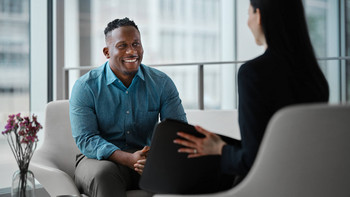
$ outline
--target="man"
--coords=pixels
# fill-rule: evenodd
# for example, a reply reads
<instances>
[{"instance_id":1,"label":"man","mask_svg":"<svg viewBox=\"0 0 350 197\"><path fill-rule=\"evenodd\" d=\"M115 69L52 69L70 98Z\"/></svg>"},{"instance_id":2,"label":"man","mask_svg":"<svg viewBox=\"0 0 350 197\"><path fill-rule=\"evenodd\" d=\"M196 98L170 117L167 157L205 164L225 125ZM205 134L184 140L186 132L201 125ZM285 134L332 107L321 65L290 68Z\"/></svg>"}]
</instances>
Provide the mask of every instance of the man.
<instances>
[{"instance_id":1,"label":"man","mask_svg":"<svg viewBox=\"0 0 350 197\"><path fill-rule=\"evenodd\" d=\"M153 129L160 115L161 120L169 118L187 122L186 117L177 89L171 79L165 74L153 68L148 67L142 64L143 52L140 33L136 24L127 18L111 21L104 30L106 46L102 50L108 60L105 64L89 72L77 80L73 88L70 101L70 117L74 139L82 154L77 157L75 176L75 181L79 189L90 196L126 196L126 190L138 189L138 182L145 163L151 139Z\"/></svg>"}]
</instances>

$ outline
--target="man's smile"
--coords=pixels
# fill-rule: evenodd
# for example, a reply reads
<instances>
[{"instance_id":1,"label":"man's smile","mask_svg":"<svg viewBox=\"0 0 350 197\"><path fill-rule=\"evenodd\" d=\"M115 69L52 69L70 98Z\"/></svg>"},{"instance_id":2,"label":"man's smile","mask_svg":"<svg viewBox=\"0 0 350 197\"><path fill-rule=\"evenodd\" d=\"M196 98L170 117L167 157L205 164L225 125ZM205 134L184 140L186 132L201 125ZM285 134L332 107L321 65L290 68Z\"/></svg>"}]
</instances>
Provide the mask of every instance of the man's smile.
<instances>
[{"instance_id":1,"label":"man's smile","mask_svg":"<svg viewBox=\"0 0 350 197\"><path fill-rule=\"evenodd\" d=\"M139 58L135 58L131 59L124 59L123 61L127 63L133 63L137 61L138 59Z\"/></svg>"}]
</instances>

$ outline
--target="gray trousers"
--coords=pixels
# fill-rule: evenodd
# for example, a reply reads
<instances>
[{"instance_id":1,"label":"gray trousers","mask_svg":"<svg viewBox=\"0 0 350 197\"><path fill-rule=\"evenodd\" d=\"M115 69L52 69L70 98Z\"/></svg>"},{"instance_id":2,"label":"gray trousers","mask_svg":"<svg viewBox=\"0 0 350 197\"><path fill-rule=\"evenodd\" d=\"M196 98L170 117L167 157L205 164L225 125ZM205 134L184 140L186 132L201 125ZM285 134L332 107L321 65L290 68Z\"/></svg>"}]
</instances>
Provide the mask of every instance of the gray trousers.
<instances>
[{"instance_id":1,"label":"gray trousers","mask_svg":"<svg viewBox=\"0 0 350 197\"><path fill-rule=\"evenodd\" d=\"M123 165L117 164L111 161L107 160L102 160L90 159L82 154L77 155L75 174L75 182L79 190L79 191L92 197L126 197L126 190L130 190L139 189L138 185L140 176L137 172Z\"/></svg>"}]
</instances>

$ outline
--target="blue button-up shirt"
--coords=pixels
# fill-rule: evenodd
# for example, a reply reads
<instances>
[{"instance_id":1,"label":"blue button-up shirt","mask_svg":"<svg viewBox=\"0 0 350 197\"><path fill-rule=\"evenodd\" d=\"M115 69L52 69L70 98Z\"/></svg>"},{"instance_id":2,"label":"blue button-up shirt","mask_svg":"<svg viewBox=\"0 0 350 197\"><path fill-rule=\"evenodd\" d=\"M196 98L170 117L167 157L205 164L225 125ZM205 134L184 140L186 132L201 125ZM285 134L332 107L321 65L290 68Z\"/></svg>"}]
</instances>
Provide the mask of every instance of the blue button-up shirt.
<instances>
[{"instance_id":1,"label":"blue button-up shirt","mask_svg":"<svg viewBox=\"0 0 350 197\"><path fill-rule=\"evenodd\" d=\"M150 145L154 127L158 120L162 120L169 118L187 122L185 113L177 90L171 79L164 73L160 71L141 64L132 82L128 88L113 74L108 61L104 65L89 72L77 80L73 88L70 100L70 118L73 136L78 147L83 154L90 158L101 159L106 159L116 150L136 149L141 149L143 146Z\"/></svg>"}]
</instances>

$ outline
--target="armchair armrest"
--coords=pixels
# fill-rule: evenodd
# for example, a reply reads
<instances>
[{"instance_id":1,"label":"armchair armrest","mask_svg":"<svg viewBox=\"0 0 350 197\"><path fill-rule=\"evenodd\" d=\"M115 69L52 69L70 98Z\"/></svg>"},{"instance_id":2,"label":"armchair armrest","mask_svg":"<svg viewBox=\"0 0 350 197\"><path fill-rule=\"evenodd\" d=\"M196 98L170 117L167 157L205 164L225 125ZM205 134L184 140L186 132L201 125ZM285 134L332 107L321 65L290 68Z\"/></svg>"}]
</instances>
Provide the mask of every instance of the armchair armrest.
<instances>
[{"instance_id":1,"label":"armchair armrest","mask_svg":"<svg viewBox=\"0 0 350 197\"><path fill-rule=\"evenodd\" d=\"M59 169L57 165L53 161L54 158L50 153L39 150L34 154L32 161L30 163L30 169L34 174L35 178L39 181L52 197L53 196L61 195L65 194L76 195L80 196L81 195L76 186L72 177L65 172Z\"/></svg>"},{"instance_id":2,"label":"armchair armrest","mask_svg":"<svg viewBox=\"0 0 350 197\"><path fill-rule=\"evenodd\" d=\"M188 195L180 194L156 194L152 197L234 197L234 195L228 191L222 191L224 192L220 192L208 194L186 194Z\"/></svg>"},{"instance_id":3,"label":"armchair armrest","mask_svg":"<svg viewBox=\"0 0 350 197\"><path fill-rule=\"evenodd\" d=\"M155 197L234 197L235 195L235 193L229 190L225 191L219 192L216 193L206 194L186 194L188 195L180 194L156 194L152 196Z\"/></svg>"}]
</instances>

